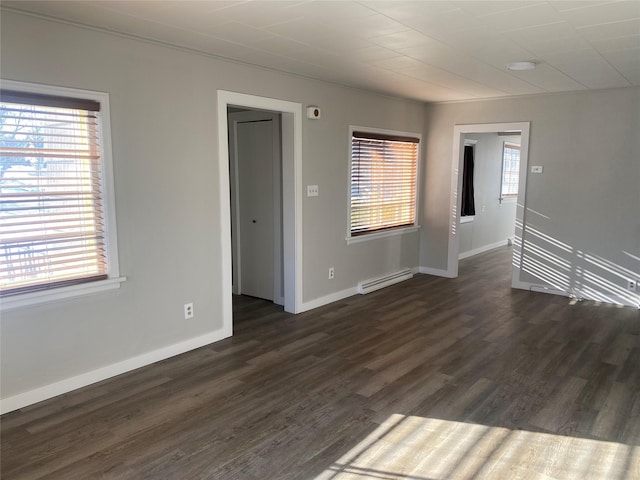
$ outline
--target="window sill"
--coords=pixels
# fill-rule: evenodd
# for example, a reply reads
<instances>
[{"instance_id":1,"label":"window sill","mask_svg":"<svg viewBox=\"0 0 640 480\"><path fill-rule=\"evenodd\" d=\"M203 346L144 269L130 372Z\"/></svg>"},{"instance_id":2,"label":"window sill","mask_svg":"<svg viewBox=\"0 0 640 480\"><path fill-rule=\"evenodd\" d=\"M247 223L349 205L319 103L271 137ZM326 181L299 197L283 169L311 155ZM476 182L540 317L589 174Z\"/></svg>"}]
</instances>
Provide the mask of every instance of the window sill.
<instances>
[{"instance_id":1,"label":"window sill","mask_svg":"<svg viewBox=\"0 0 640 480\"><path fill-rule=\"evenodd\" d=\"M417 232L421 226L416 225L415 226L399 228L376 233L365 234L353 237L351 236L347 237L346 240L348 245L383 238L405 234L410 233Z\"/></svg>"},{"instance_id":2,"label":"window sill","mask_svg":"<svg viewBox=\"0 0 640 480\"><path fill-rule=\"evenodd\" d=\"M516 203L517 201L517 196L513 196L515 197L508 197L500 198L499 201L501 205L507 203L505 204L512 203Z\"/></svg>"},{"instance_id":3,"label":"window sill","mask_svg":"<svg viewBox=\"0 0 640 480\"><path fill-rule=\"evenodd\" d=\"M59 300L77 297L119 288L121 283L125 281L127 277L118 277L94 282L89 282L77 285L36 292L26 293L18 295L5 297L0 300L0 311L6 311L21 308Z\"/></svg>"},{"instance_id":4,"label":"window sill","mask_svg":"<svg viewBox=\"0 0 640 480\"><path fill-rule=\"evenodd\" d=\"M460 219L460 224L469 223L474 221L475 217L476 216L470 215L472 216L461 216Z\"/></svg>"}]
</instances>

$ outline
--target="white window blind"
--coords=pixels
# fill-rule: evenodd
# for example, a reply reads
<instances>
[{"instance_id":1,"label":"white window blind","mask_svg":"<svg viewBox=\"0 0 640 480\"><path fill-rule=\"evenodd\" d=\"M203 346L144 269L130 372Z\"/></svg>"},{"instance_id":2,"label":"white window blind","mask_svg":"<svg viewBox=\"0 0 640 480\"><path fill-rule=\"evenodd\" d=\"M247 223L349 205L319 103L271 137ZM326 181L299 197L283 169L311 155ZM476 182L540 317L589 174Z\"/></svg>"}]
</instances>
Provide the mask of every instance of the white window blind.
<instances>
[{"instance_id":1,"label":"white window blind","mask_svg":"<svg viewBox=\"0 0 640 480\"><path fill-rule=\"evenodd\" d=\"M356 236L399 227L414 226L416 221L416 182L419 142L418 138L354 131L352 135L350 213L350 236Z\"/></svg>"},{"instance_id":2,"label":"white window blind","mask_svg":"<svg viewBox=\"0 0 640 480\"><path fill-rule=\"evenodd\" d=\"M3 90L0 95L0 292L3 296L48 289L107 278L108 274L103 206L100 106L98 101Z\"/></svg>"},{"instance_id":3,"label":"white window blind","mask_svg":"<svg viewBox=\"0 0 640 480\"><path fill-rule=\"evenodd\" d=\"M520 146L518 145L507 143L505 141L503 149L503 163L501 189L501 198L507 198L518 196L519 180L520 152Z\"/></svg>"}]
</instances>

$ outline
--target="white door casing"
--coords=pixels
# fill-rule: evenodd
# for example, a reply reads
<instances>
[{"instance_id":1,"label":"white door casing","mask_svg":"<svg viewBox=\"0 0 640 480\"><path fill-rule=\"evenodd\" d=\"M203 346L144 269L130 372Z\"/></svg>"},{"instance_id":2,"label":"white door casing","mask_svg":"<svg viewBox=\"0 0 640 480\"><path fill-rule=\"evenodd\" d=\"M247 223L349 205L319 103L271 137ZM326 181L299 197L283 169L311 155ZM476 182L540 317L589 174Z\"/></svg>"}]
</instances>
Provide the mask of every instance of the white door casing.
<instances>
[{"instance_id":1,"label":"white door casing","mask_svg":"<svg viewBox=\"0 0 640 480\"><path fill-rule=\"evenodd\" d=\"M282 124L282 156L283 232L284 310L291 313L299 313L303 306L302 275L302 104L281 100L221 90L217 91L218 108L218 184L219 218L221 273L222 329L228 335L232 335L233 327L232 300L232 267L231 224L228 129L227 110L229 106L235 106L280 112Z\"/></svg>"},{"instance_id":2,"label":"white door casing","mask_svg":"<svg viewBox=\"0 0 640 480\"><path fill-rule=\"evenodd\" d=\"M516 209L516 221L513 248L512 273L512 288L527 288L520 280L525 219L526 191L526 185L528 161L530 122L511 122L505 123L454 125L452 165L448 251L447 270L446 276L452 278L458 277L459 232L460 228L460 219L462 180L464 141L464 134L507 132L521 132L521 147L519 188Z\"/></svg>"}]
</instances>

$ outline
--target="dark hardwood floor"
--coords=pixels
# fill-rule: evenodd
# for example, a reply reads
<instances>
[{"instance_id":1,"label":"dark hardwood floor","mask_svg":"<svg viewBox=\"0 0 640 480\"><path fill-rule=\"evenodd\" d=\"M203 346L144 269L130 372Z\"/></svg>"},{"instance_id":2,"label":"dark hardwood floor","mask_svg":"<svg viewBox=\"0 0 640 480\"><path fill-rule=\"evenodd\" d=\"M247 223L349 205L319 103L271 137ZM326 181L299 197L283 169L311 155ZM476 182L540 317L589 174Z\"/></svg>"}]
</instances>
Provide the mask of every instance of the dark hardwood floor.
<instances>
[{"instance_id":1,"label":"dark hardwood floor","mask_svg":"<svg viewBox=\"0 0 640 480\"><path fill-rule=\"evenodd\" d=\"M1 420L1 479L26 479L380 479L640 479L640 315L637 309L583 302L573 303L567 298L510 289L510 249L504 248L461 261L459 278L451 280L423 275L365 296L356 296L294 317L264 301L242 297L234 299L234 337L3 416Z\"/></svg>"}]
</instances>

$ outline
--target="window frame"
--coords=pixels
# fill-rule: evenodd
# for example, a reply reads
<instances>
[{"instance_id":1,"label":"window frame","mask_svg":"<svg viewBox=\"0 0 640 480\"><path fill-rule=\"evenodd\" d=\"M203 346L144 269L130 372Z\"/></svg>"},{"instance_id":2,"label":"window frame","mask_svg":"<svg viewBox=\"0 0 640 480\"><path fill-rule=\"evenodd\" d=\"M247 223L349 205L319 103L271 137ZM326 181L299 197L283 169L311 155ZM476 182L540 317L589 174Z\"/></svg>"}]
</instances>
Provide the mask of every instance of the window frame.
<instances>
[{"instance_id":1,"label":"window frame","mask_svg":"<svg viewBox=\"0 0 640 480\"><path fill-rule=\"evenodd\" d=\"M394 236L417 232L420 227L418 220L419 215L418 211L420 194L420 182L422 143L422 134L414 132L399 131L379 128L350 125L348 131L348 147L349 151L348 156L349 160L348 165L347 179L348 191L347 214L347 233L346 240L348 245L376 239ZM407 137L416 138L418 142L416 165L414 211L414 216L412 225L392 227L378 231L364 232L357 235L352 235L351 230L351 194L352 190L351 179L351 173L353 160L352 155L352 144L354 132L359 132L368 133L374 135L383 135L399 137Z\"/></svg>"},{"instance_id":2,"label":"window frame","mask_svg":"<svg viewBox=\"0 0 640 480\"><path fill-rule=\"evenodd\" d=\"M500 183L500 188L499 203L511 203L516 202L519 194L520 185L519 184L520 171L521 161L520 162L521 154L521 145L505 140L502 146L501 166ZM517 186L518 192L514 194L510 194L504 195L503 192L504 181L505 163L505 154L507 147L514 149L513 147L517 147L518 153L518 181Z\"/></svg>"},{"instance_id":3,"label":"window frame","mask_svg":"<svg viewBox=\"0 0 640 480\"><path fill-rule=\"evenodd\" d=\"M9 295L0 298L0 310L4 311L43 303L86 295L118 288L126 278L120 276L117 245L117 235L114 182L111 139L109 97L109 93L9 80L0 79L0 88L30 94L41 94L61 97L93 100L100 103L100 115L101 119L100 128L98 133L101 152L101 167L100 172L102 189L105 242L105 255L107 266L107 278L103 279Z\"/></svg>"}]
</instances>

